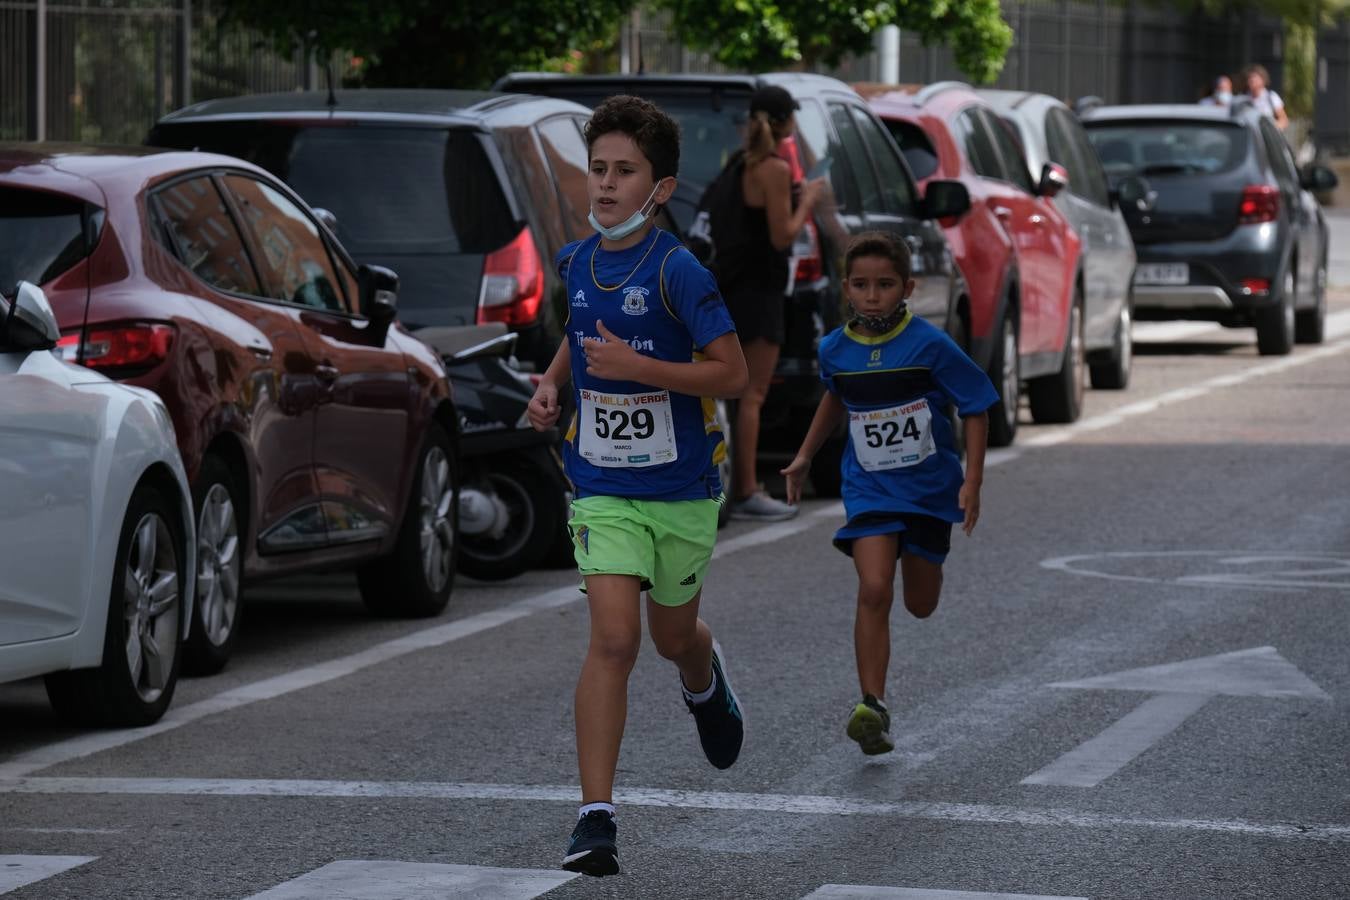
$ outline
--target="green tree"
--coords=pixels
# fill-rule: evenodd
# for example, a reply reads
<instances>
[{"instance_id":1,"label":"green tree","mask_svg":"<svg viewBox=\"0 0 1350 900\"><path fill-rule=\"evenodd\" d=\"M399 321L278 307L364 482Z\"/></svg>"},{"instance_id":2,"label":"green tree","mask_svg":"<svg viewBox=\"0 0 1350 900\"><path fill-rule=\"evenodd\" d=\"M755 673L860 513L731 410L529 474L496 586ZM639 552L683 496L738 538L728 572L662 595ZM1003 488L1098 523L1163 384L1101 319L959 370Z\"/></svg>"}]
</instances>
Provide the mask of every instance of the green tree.
<instances>
[{"instance_id":1,"label":"green tree","mask_svg":"<svg viewBox=\"0 0 1350 900\"><path fill-rule=\"evenodd\" d=\"M874 32L891 23L918 35L925 44L943 43L951 46L957 65L976 83L992 82L999 74L1012 41L1012 30L1002 17L998 0L895 0L876 2L849 0L654 0L655 5L671 11L679 37L687 46L712 52L716 59L729 66L753 71L800 65L808 68L820 62L836 66L845 56L863 54L872 49Z\"/></svg>"},{"instance_id":2,"label":"green tree","mask_svg":"<svg viewBox=\"0 0 1350 900\"><path fill-rule=\"evenodd\" d=\"M326 58L331 51L344 50L361 60L360 77L364 83L375 86L482 88L512 69L555 68L570 49L612 37L634 0L411 0L390 0L376 5L365 0L224 0L229 19L268 34L278 49L287 54L302 45Z\"/></svg>"}]
</instances>

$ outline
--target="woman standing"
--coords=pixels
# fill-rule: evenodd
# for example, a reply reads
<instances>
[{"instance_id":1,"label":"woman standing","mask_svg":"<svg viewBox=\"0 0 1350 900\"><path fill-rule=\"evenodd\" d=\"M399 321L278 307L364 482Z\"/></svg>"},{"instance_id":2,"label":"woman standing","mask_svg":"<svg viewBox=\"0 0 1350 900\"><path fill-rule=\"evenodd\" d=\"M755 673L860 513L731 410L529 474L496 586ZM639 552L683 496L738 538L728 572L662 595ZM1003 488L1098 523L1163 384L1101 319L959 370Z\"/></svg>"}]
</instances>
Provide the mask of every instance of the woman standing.
<instances>
[{"instance_id":1,"label":"woman standing","mask_svg":"<svg viewBox=\"0 0 1350 900\"><path fill-rule=\"evenodd\" d=\"M795 132L795 110L800 107L785 88L767 85L752 95L744 149L727 161L728 173L740 186L739 222L716 222L713 231L717 238L717 271L719 286L735 324L749 371L749 385L739 401L733 428L733 480L730 488L733 518L776 522L796 516L798 508L772 498L757 481L756 466L761 412L784 340L785 294L790 291L789 251L795 238L806 223L823 186L820 178L803 184L794 210L791 166L775 152L782 141Z\"/></svg>"}]
</instances>

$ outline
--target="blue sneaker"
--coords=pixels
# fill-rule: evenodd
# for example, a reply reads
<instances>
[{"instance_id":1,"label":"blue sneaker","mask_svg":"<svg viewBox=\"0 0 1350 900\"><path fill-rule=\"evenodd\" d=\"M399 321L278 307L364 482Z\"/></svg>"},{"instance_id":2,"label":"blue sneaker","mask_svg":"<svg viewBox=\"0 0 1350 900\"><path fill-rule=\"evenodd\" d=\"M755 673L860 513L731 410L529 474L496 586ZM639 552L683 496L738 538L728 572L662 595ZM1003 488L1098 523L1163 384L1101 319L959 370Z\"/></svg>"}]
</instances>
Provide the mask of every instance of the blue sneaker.
<instances>
[{"instance_id":1,"label":"blue sneaker","mask_svg":"<svg viewBox=\"0 0 1350 900\"><path fill-rule=\"evenodd\" d=\"M613 816L603 810L594 810L581 817L574 828L562 866L564 870L600 877L618 874L620 870L616 842L617 829Z\"/></svg>"},{"instance_id":2,"label":"blue sneaker","mask_svg":"<svg viewBox=\"0 0 1350 900\"><path fill-rule=\"evenodd\" d=\"M736 762L744 742L744 717L737 698L726 675L720 645L714 640L712 654L712 665L716 681L716 688L713 694L707 701L695 704L685 695L686 705L695 718L702 747L709 762L718 769L727 769Z\"/></svg>"}]
</instances>

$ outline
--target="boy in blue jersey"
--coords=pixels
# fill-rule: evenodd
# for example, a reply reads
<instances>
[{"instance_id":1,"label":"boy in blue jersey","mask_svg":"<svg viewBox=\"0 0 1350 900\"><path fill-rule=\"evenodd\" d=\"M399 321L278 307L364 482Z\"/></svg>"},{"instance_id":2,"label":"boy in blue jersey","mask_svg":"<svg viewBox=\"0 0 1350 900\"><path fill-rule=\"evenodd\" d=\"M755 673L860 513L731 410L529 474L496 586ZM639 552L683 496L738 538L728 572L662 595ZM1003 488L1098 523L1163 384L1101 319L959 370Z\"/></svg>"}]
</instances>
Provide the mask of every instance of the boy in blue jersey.
<instances>
[{"instance_id":1,"label":"boy in blue jersey","mask_svg":"<svg viewBox=\"0 0 1350 900\"><path fill-rule=\"evenodd\" d=\"M678 125L651 102L621 95L598 105L586 127L590 221L598 234L563 247L556 262L570 304L564 341L540 382L527 412L533 425L542 431L560 418L559 391L570 382L577 413L565 432L564 463L576 495L570 527L590 610L590 642L575 694L576 739L583 801L562 868L600 877L619 872L612 789L626 715L627 683L641 643L640 595L647 590L648 629L659 653L676 664L705 755L720 770L736 762L743 740L742 713L726 676L720 647L698 614L704 576L712 556L721 494L717 465L726 449L714 415L714 398L738 396L749 380L738 340L715 281L674 236L654 226L651 218L675 190L679 151Z\"/></svg>"},{"instance_id":2,"label":"boy in blue jersey","mask_svg":"<svg viewBox=\"0 0 1350 900\"><path fill-rule=\"evenodd\" d=\"M967 536L974 530L979 514L989 409L998 397L986 374L941 330L910 313L904 302L914 289L908 246L885 232L859 234L847 248L844 294L852 310L851 322L825 336L818 349L820 374L827 388L797 456L783 472L790 502L798 502L813 456L843 420L848 422L847 446L842 461L842 492L847 520L834 539L835 546L853 558L859 581L854 640L862 699L853 708L845 730L867 755L886 753L894 748L884 696L890 649L889 623L897 558L900 562L905 608L918 619L928 617L938 604L952 523L961 523ZM952 402L965 423L966 469L964 476L952 429L944 411Z\"/></svg>"}]
</instances>

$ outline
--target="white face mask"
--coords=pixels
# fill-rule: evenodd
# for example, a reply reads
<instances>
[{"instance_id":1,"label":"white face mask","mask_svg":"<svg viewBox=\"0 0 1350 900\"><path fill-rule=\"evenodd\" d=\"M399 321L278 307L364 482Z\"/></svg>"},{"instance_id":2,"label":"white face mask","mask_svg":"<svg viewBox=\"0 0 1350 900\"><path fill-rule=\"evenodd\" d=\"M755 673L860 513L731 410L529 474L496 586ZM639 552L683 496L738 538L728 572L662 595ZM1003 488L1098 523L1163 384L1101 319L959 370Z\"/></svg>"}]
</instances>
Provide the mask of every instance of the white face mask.
<instances>
[{"instance_id":1,"label":"white face mask","mask_svg":"<svg viewBox=\"0 0 1350 900\"><path fill-rule=\"evenodd\" d=\"M613 241L621 240L641 228L655 211L654 195L661 185L659 180L652 192L642 206L623 222L611 227L605 227L598 221L592 208L588 216L589 223L603 238Z\"/></svg>"}]
</instances>

